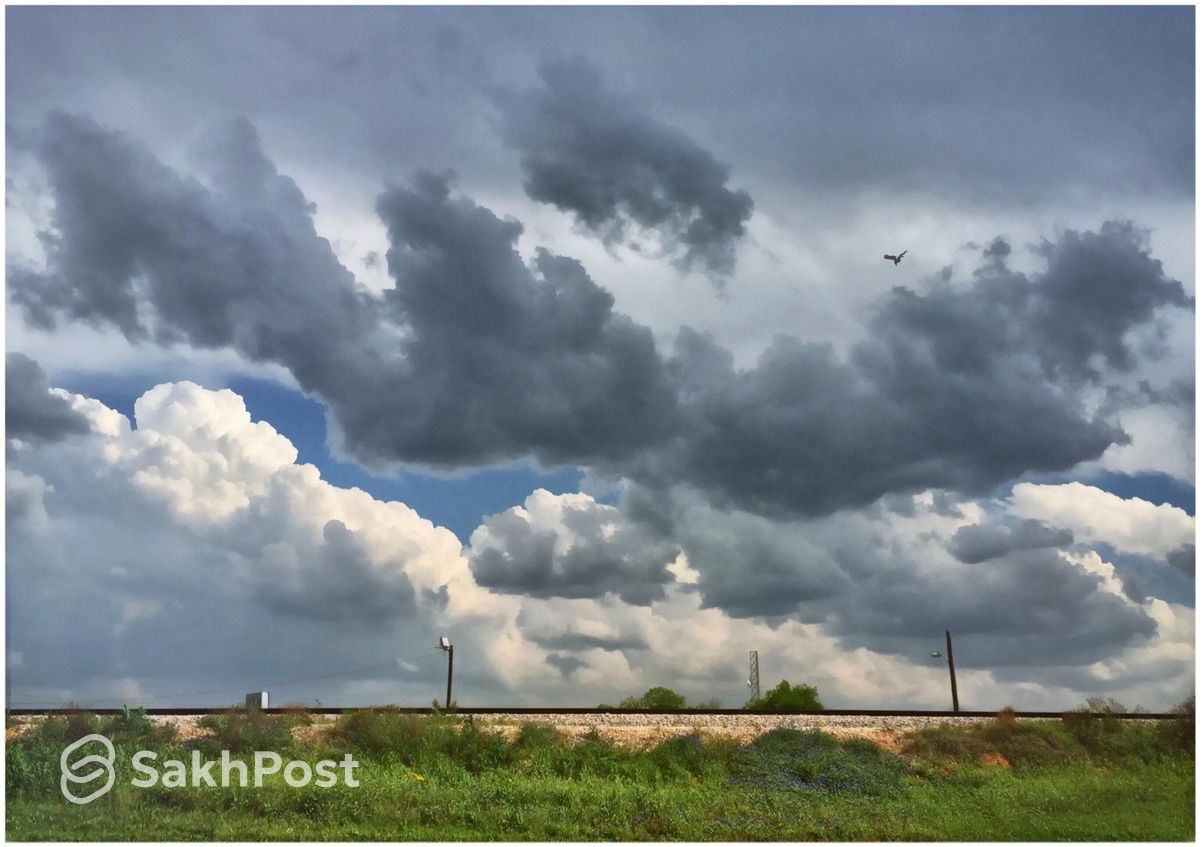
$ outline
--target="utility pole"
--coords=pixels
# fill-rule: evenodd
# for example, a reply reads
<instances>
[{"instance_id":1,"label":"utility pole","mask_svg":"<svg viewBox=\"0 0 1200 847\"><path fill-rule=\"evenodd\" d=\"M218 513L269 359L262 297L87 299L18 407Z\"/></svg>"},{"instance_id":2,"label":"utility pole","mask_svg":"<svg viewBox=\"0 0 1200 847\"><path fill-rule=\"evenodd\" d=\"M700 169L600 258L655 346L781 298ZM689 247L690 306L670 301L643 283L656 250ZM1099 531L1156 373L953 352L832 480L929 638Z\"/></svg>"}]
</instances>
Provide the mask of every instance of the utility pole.
<instances>
[{"instance_id":1,"label":"utility pole","mask_svg":"<svg viewBox=\"0 0 1200 847\"><path fill-rule=\"evenodd\" d=\"M448 670L445 707L447 711L451 708L452 700L452 687L453 665L454 648L447 637L443 636L440 640L439 647L448 654Z\"/></svg>"},{"instance_id":2,"label":"utility pole","mask_svg":"<svg viewBox=\"0 0 1200 847\"><path fill-rule=\"evenodd\" d=\"M953 706L954 712L959 712L959 702L956 681L951 635L950 630L945 630L948 663L950 676Z\"/></svg>"},{"instance_id":3,"label":"utility pole","mask_svg":"<svg viewBox=\"0 0 1200 847\"><path fill-rule=\"evenodd\" d=\"M750 689L751 695L751 701L757 701L760 697L760 684L759 671L758 650L753 650L749 652L749 677L747 683Z\"/></svg>"}]
</instances>

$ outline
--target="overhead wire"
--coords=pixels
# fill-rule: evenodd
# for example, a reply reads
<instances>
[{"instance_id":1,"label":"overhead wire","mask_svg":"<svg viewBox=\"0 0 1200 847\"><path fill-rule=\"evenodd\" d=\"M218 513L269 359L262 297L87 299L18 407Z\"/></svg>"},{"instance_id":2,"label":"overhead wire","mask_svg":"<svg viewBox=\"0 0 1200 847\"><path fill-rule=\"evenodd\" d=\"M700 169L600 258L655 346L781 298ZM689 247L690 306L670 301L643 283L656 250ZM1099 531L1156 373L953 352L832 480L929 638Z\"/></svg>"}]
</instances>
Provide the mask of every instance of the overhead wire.
<instances>
[{"instance_id":1,"label":"overhead wire","mask_svg":"<svg viewBox=\"0 0 1200 847\"><path fill-rule=\"evenodd\" d=\"M417 661L438 655L437 651L409 657L396 658L390 661L321 675L271 682L264 684L254 683L261 690L284 688L304 683L355 675L377 670L396 667L399 663ZM90 704L124 704L133 701L174 701L186 698L198 698L244 691L247 686L232 686L224 688L164 695L156 694L140 694L135 697L115 698L87 698ZM50 687L18 684L9 684L8 689L22 689L26 691L47 690L55 690ZM45 701L21 701L7 700L9 706L38 705ZM31 693L22 696L36 696Z\"/></svg>"}]
</instances>

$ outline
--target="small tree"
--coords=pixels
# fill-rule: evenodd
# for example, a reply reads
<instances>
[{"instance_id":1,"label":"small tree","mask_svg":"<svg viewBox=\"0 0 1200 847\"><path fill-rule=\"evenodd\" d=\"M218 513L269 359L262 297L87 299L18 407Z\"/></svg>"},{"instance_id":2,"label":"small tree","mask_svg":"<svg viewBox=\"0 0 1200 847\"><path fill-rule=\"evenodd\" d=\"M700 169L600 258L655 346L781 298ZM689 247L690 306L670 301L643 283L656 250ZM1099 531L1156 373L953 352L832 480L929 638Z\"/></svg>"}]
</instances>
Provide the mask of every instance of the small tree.
<instances>
[{"instance_id":1,"label":"small tree","mask_svg":"<svg viewBox=\"0 0 1200 847\"><path fill-rule=\"evenodd\" d=\"M657 685L639 697L627 697L617 705L619 709L653 709L657 710L680 709L688 708L688 699L680 693L659 685Z\"/></svg>"},{"instance_id":2,"label":"small tree","mask_svg":"<svg viewBox=\"0 0 1200 847\"><path fill-rule=\"evenodd\" d=\"M819 699L816 686L800 684L793 687L787 680L783 680L774 688L758 699L747 702L745 709L760 711L793 711L816 712L823 711L823 706Z\"/></svg>"},{"instance_id":3,"label":"small tree","mask_svg":"<svg viewBox=\"0 0 1200 847\"><path fill-rule=\"evenodd\" d=\"M686 707L686 697L666 687L658 686L648 690L639 698L630 697L623 699L620 703L620 708L658 710L665 710L682 709Z\"/></svg>"}]
</instances>

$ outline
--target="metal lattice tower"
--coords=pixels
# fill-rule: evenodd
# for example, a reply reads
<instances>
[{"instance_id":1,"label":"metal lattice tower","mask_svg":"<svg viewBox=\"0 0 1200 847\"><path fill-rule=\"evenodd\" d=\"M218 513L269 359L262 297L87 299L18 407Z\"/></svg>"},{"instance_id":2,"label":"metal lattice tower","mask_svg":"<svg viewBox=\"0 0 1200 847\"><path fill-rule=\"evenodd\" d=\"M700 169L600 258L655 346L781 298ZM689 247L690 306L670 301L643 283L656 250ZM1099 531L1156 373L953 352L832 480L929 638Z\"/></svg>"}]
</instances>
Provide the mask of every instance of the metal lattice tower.
<instances>
[{"instance_id":1,"label":"metal lattice tower","mask_svg":"<svg viewBox=\"0 0 1200 847\"><path fill-rule=\"evenodd\" d=\"M752 650L749 654L750 667L749 676L747 683L750 689L751 700L756 700L760 699L759 665L757 650Z\"/></svg>"}]
</instances>

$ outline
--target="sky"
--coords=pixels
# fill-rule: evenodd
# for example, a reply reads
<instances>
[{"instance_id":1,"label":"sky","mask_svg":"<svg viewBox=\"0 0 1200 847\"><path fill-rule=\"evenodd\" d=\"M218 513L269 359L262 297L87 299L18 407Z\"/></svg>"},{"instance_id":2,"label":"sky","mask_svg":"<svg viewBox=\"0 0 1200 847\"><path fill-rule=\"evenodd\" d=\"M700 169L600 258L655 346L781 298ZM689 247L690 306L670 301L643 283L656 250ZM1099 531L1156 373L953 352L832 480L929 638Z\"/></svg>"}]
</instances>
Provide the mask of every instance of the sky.
<instances>
[{"instance_id":1,"label":"sky","mask_svg":"<svg viewBox=\"0 0 1200 847\"><path fill-rule=\"evenodd\" d=\"M758 650L764 690L782 679L816 685L826 706L948 708L948 672L935 652L951 630L963 708L1066 709L1095 696L1163 710L1194 693L1195 11L1189 7L393 8L9 8L6 15L6 680L10 705L226 705L265 687L275 703L423 705L443 695L442 634L456 643L455 696L461 705L598 705L665 684L696 701L745 702L749 650Z\"/></svg>"}]
</instances>

